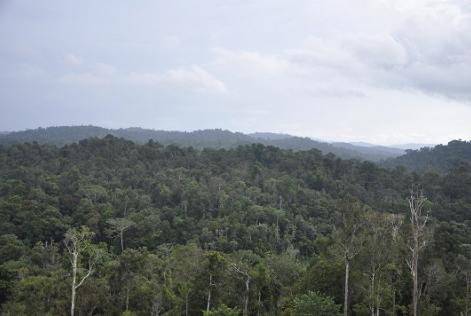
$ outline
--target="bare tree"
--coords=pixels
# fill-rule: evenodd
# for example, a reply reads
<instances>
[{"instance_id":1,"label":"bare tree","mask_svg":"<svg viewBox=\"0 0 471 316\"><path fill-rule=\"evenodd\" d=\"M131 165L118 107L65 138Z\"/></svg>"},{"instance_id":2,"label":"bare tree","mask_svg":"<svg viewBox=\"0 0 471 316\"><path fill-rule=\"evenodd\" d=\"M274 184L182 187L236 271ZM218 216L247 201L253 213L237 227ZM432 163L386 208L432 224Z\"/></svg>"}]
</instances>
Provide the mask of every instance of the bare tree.
<instances>
[{"instance_id":1,"label":"bare tree","mask_svg":"<svg viewBox=\"0 0 471 316\"><path fill-rule=\"evenodd\" d=\"M93 234L87 227L83 226L79 229L72 228L68 230L65 236L64 244L69 254L69 258L71 263L72 269L71 298L70 315L74 316L75 309L76 291L93 272L95 264L96 258L95 254L91 253L92 248L91 241ZM85 268L80 266L80 258L86 254L88 255L88 266Z\"/></svg>"},{"instance_id":2,"label":"bare tree","mask_svg":"<svg viewBox=\"0 0 471 316\"><path fill-rule=\"evenodd\" d=\"M213 275L210 271L209 276L208 293L207 297L207 301L206 312L209 312L211 307L212 289L212 287L216 286L216 283L213 282Z\"/></svg>"},{"instance_id":3,"label":"bare tree","mask_svg":"<svg viewBox=\"0 0 471 316\"><path fill-rule=\"evenodd\" d=\"M250 287L251 277L247 270L235 264L232 265L232 270L240 275L244 278L245 285L244 300L243 312L243 316L247 316L248 314L248 305L249 301Z\"/></svg>"},{"instance_id":4,"label":"bare tree","mask_svg":"<svg viewBox=\"0 0 471 316\"><path fill-rule=\"evenodd\" d=\"M336 227L336 239L341 248L342 254L344 260L345 272L344 299L344 316L348 316L349 304L349 288L350 266L351 261L358 253L360 247L361 241L358 237L360 232L365 223L364 220L364 209L359 201L350 199L345 199L340 202L338 213L338 221Z\"/></svg>"},{"instance_id":5,"label":"bare tree","mask_svg":"<svg viewBox=\"0 0 471 316\"><path fill-rule=\"evenodd\" d=\"M208 289L207 302L206 311L209 312L211 308L212 289L218 285L216 282L218 277L224 269L225 263L224 259L219 253L212 252L207 255L207 267L209 274L209 280Z\"/></svg>"},{"instance_id":6,"label":"bare tree","mask_svg":"<svg viewBox=\"0 0 471 316\"><path fill-rule=\"evenodd\" d=\"M112 238L114 238L119 237L120 241L121 252L125 251L124 250L124 233L134 225L134 222L126 218L116 218L114 219L110 219L106 222L112 227L107 231L107 234Z\"/></svg>"},{"instance_id":7,"label":"bare tree","mask_svg":"<svg viewBox=\"0 0 471 316\"><path fill-rule=\"evenodd\" d=\"M409 245L410 255L406 260L408 266L411 274L413 286L412 293L412 316L418 316L418 302L420 298L420 293L418 275L418 268L420 251L427 245L427 239L425 233L427 223L429 215L428 211L424 210L427 199L421 190L412 188L408 199L410 211L410 217L411 237Z\"/></svg>"},{"instance_id":8,"label":"bare tree","mask_svg":"<svg viewBox=\"0 0 471 316\"><path fill-rule=\"evenodd\" d=\"M386 271L384 271L388 264L390 264L395 255L394 250L395 234L401 221L397 215L371 211L366 213L366 217L369 229L364 232L365 237L364 248L366 257L366 261L363 267L369 279L368 291L369 295L368 306L372 316L379 316L382 302L383 291L384 283L387 283L385 277Z\"/></svg>"}]
</instances>

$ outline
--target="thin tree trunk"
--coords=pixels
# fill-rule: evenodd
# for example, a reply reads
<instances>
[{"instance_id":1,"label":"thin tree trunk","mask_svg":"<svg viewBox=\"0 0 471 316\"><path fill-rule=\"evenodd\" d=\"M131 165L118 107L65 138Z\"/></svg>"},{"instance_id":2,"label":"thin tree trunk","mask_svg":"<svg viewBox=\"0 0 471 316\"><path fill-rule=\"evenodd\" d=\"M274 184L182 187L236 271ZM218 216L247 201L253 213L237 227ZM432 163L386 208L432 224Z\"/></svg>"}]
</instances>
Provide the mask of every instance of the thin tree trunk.
<instances>
[{"instance_id":1,"label":"thin tree trunk","mask_svg":"<svg viewBox=\"0 0 471 316\"><path fill-rule=\"evenodd\" d=\"M258 302L257 315L260 315L261 299L261 292L259 289L258 294Z\"/></svg>"},{"instance_id":2,"label":"thin tree trunk","mask_svg":"<svg viewBox=\"0 0 471 316\"><path fill-rule=\"evenodd\" d=\"M375 274L373 271L370 276L370 288L369 292L370 298L369 303L369 307L371 315L372 316L376 315L375 314L375 306L374 299L375 291L374 293L375 279Z\"/></svg>"},{"instance_id":3,"label":"thin tree trunk","mask_svg":"<svg viewBox=\"0 0 471 316\"><path fill-rule=\"evenodd\" d=\"M350 264L347 253L346 255L345 253L345 280L344 299L344 316L348 316L348 303L349 285L349 272Z\"/></svg>"},{"instance_id":4,"label":"thin tree trunk","mask_svg":"<svg viewBox=\"0 0 471 316\"><path fill-rule=\"evenodd\" d=\"M396 291L394 288L393 293L393 299L392 312L392 316L395 316L396 314L396 301L395 299L396 295Z\"/></svg>"},{"instance_id":5,"label":"thin tree trunk","mask_svg":"<svg viewBox=\"0 0 471 316\"><path fill-rule=\"evenodd\" d=\"M416 234L415 232L412 259L412 267L413 289L413 303L412 301L413 316L417 316L418 294L418 269L417 271L418 263L418 250L419 248L417 232Z\"/></svg>"},{"instance_id":6,"label":"thin tree trunk","mask_svg":"<svg viewBox=\"0 0 471 316\"><path fill-rule=\"evenodd\" d=\"M380 312L380 306L381 302L380 295L379 291L380 289L381 278L378 278L376 290L376 316L379 316Z\"/></svg>"},{"instance_id":7,"label":"thin tree trunk","mask_svg":"<svg viewBox=\"0 0 471 316\"><path fill-rule=\"evenodd\" d=\"M207 304L206 311L209 312L210 310L211 299L212 283L212 275L210 272L209 283L209 287L208 291Z\"/></svg>"},{"instance_id":8,"label":"thin tree trunk","mask_svg":"<svg viewBox=\"0 0 471 316\"><path fill-rule=\"evenodd\" d=\"M247 278L245 282L245 286L246 290L244 300L244 304L243 315L246 316L248 315L248 305L249 301L250 285L250 277L251 276L247 275Z\"/></svg>"},{"instance_id":9,"label":"thin tree trunk","mask_svg":"<svg viewBox=\"0 0 471 316\"><path fill-rule=\"evenodd\" d=\"M280 237L279 228L279 220L277 215L276 218L276 226L275 237L277 242L278 242Z\"/></svg>"},{"instance_id":10,"label":"thin tree trunk","mask_svg":"<svg viewBox=\"0 0 471 316\"><path fill-rule=\"evenodd\" d=\"M124 250L124 230L123 228L120 232L120 236L121 248L121 252L125 251Z\"/></svg>"},{"instance_id":11,"label":"thin tree trunk","mask_svg":"<svg viewBox=\"0 0 471 316\"><path fill-rule=\"evenodd\" d=\"M77 264L78 254L74 253L73 255L72 264L73 271L72 272L72 278L71 297L71 304L70 315L73 316L74 316L75 306L76 288L76 284Z\"/></svg>"},{"instance_id":12,"label":"thin tree trunk","mask_svg":"<svg viewBox=\"0 0 471 316\"><path fill-rule=\"evenodd\" d=\"M129 309L129 285L127 285L126 290L125 308L127 312Z\"/></svg>"},{"instance_id":13,"label":"thin tree trunk","mask_svg":"<svg viewBox=\"0 0 471 316\"><path fill-rule=\"evenodd\" d=\"M412 316L418 316L418 304L420 292L419 293L418 274L419 251L426 245L426 240L422 238L428 218L428 212L423 218L423 209L426 199L422 192L412 190L410 198L408 199L409 203L411 216L410 215L412 234L412 245L410 245L411 256L407 263L411 273L413 285L412 302Z\"/></svg>"}]
</instances>

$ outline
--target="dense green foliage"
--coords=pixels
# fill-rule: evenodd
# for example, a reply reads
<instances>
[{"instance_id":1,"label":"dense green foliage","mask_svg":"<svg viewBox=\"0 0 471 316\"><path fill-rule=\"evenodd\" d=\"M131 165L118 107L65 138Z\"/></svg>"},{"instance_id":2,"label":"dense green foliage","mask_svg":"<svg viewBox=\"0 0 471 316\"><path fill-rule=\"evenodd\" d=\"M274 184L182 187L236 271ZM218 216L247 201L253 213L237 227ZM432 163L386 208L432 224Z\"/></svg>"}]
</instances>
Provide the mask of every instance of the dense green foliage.
<instances>
[{"instance_id":1,"label":"dense green foliage","mask_svg":"<svg viewBox=\"0 0 471 316\"><path fill-rule=\"evenodd\" d=\"M243 134L220 129L208 130L200 130L192 132L168 131L145 129L141 128L109 129L92 126L63 126L59 127L52 127L0 134L0 144L11 144L27 142L37 142L41 144L48 144L63 145L73 143L91 137L103 138L108 134L143 144L151 139L165 145L191 146L198 149L207 148L234 148L240 145L245 145L257 143L278 147L283 149L302 150L318 149L324 153L333 153L339 157L346 158L364 159L374 161L402 155L404 151L400 149L381 146L356 146L346 143L329 143L318 141L308 138L297 137L285 134L263 133Z\"/></svg>"},{"instance_id":2,"label":"dense green foliage","mask_svg":"<svg viewBox=\"0 0 471 316\"><path fill-rule=\"evenodd\" d=\"M467 141L454 140L445 145L438 145L434 147L425 147L419 150L407 150L405 155L386 161L385 165L390 167L393 166L404 166L411 170L419 172L429 172L446 173L451 169L462 163L466 165L471 164L471 141L467 142Z\"/></svg>"},{"instance_id":3,"label":"dense green foliage","mask_svg":"<svg viewBox=\"0 0 471 316\"><path fill-rule=\"evenodd\" d=\"M307 294L304 294L294 300L294 306L295 304L294 313L295 315L304 316L316 315L321 316L340 316L340 306L335 303L332 298L325 296L316 292L309 291Z\"/></svg>"},{"instance_id":4,"label":"dense green foliage","mask_svg":"<svg viewBox=\"0 0 471 316\"><path fill-rule=\"evenodd\" d=\"M0 302L2 315L67 315L70 308L74 240L78 246L76 281L84 280L77 289L75 315L203 315L318 315L317 310L325 311L325 315L335 314L344 300L344 250L347 243L351 249L349 312L355 315L371 315L371 309L380 308L382 315L406 315L411 299L411 281L407 265L409 229L407 197L412 184L419 184L427 194L432 217L427 226L427 245L423 250L419 268L422 292L420 302L421 315L460 315L469 306L471 278L471 166L460 163L445 175L432 173L418 174L406 172L405 168L384 169L373 163L341 159L313 150L296 152L253 144L230 149L196 149L162 145L152 141L141 145L107 135L102 139L88 139L62 147L32 143L0 146Z\"/></svg>"}]
</instances>

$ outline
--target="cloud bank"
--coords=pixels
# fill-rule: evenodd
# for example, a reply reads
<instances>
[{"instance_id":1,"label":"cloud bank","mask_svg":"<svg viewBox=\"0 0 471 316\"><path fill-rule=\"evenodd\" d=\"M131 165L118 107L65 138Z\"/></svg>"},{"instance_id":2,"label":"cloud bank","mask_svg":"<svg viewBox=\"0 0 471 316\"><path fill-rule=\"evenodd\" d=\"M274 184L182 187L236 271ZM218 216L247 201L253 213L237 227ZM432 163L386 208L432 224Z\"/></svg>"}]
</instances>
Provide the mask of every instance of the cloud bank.
<instances>
[{"instance_id":1,"label":"cloud bank","mask_svg":"<svg viewBox=\"0 0 471 316\"><path fill-rule=\"evenodd\" d=\"M31 0L5 1L0 22L0 129L8 130L51 125L91 123L114 127L134 125L155 128L187 130L218 127L249 132L258 130L277 131L333 140L362 140L385 143L406 142L443 142L453 138L469 138L471 128L466 119L471 116L471 8L468 0L364 0L296 1L280 0L240 1L194 0L156 1L144 0L138 4L85 0L75 7L53 0L46 6Z\"/></svg>"}]
</instances>

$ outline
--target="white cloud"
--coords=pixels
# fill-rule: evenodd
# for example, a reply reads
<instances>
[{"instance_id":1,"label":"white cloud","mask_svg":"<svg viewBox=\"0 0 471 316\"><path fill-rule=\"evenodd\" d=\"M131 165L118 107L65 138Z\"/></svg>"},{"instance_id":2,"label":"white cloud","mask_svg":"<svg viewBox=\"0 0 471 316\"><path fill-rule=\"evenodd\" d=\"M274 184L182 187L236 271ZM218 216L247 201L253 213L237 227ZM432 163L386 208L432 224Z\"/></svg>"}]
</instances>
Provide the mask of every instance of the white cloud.
<instances>
[{"instance_id":1,"label":"white cloud","mask_svg":"<svg viewBox=\"0 0 471 316\"><path fill-rule=\"evenodd\" d=\"M292 76L296 74L305 76L297 85L312 85L314 90L324 90L326 85L337 85L341 83L345 85L344 90L351 90L352 86L361 85L372 88L416 90L425 93L458 100L467 103L471 103L471 16L471 9L459 1L406 0L408 1L383 1L382 14L387 14L386 10L392 10L391 15L399 15L396 25L386 32L382 29L380 33L373 29L367 33L349 33L307 36L302 45L285 49L276 53L265 53L258 51L231 50L219 48L213 51L216 55L214 64L221 68L227 67L237 71L237 76L252 79L264 77L271 79L277 76Z\"/></svg>"},{"instance_id":2,"label":"white cloud","mask_svg":"<svg viewBox=\"0 0 471 316\"><path fill-rule=\"evenodd\" d=\"M112 65L105 63L96 63L90 65L82 64L82 71L67 73L59 78L59 82L75 85L102 85L154 87L162 87L166 86L170 89L177 87L191 91L201 93L223 93L227 92L226 85L202 67L197 65L172 69L162 73L156 72L146 72L138 71L124 72L119 70Z\"/></svg>"},{"instance_id":3,"label":"white cloud","mask_svg":"<svg viewBox=\"0 0 471 316\"><path fill-rule=\"evenodd\" d=\"M194 64L193 66L184 68L184 67L169 70L163 77L162 80L163 82L182 87L191 90L198 92L209 93L223 93L227 92L227 88L223 82L219 80L203 68Z\"/></svg>"}]
</instances>

